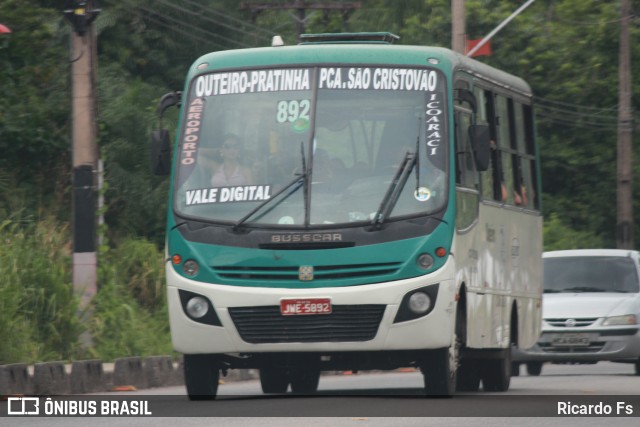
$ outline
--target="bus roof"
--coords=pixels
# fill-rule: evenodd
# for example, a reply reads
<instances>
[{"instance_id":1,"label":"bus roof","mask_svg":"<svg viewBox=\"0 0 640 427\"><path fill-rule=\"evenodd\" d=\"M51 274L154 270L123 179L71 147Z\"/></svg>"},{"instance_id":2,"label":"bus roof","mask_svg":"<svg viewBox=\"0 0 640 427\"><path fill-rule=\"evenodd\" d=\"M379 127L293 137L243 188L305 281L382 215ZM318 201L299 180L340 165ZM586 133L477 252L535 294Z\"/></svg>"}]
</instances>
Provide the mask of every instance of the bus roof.
<instances>
[{"instance_id":1,"label":"bus roof","mask_svg":"<svg viewBox=\"0 0 640 427\"><path fill-rule=\"evenodd\" d=\"M497 84L525 95L531 96L530 86L520 78L445 48L402 45L394 45L383 43L341 43L309 43L297 45L230 50L213 52L204 55L194 62L189 72L189 80L199 74L224 69L240 69L244 68L323 64L332 65L371 64L375 65L418 66L430 65L445 70L460 69L484 78ZM437 65L427 62L430 58L438 61Z\"/></svg>"}]
</instances>

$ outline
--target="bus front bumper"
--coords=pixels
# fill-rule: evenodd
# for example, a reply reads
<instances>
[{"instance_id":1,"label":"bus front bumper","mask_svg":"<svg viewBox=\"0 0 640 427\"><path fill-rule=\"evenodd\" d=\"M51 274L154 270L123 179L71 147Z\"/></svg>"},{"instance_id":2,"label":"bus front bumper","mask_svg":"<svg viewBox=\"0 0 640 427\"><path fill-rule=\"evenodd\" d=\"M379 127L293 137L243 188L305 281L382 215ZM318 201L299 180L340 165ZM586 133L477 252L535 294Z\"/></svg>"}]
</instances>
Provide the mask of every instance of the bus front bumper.
<instances>
[{"instance_id":1,"label":"bus front bumper","mask_svg":"<svg viewBox=\"0 0 640 427\"><path fill-rule=\"evenodd\" d=\"M198 282L178 275L171 265L167 263L168 302L172 340L175 350L187 354L214 353L323 352L436 349L450 346L453 333L456 306L455 297L456 289L453 279L453 262L451 258L441 269L429 275L391 282L345 287L300 289L232 286ZM321 314L280 316L280 304L283 299L322 299L329 298L336 316L341 309L342 321L328 333ZM415 290L427 286L437 286L437 296L432 310L425 316L405 321L396 321L396 316L405 295ZM212 304L221 326L205 324L192 320L185 312L180 296L180 289L206 297ZM320 338L315 339L312 331L306 334L286 333L287 328L295 332L299 321L305 323L308 330L312 330L314 322L326 333ZM371 307L379 310L379 316L375 321L367 314L362 317L351 317L351 308L358 312ZM356 328L359 332L351 339L349 335L341 335L341 327L351 331L353 323L370 322L368 327ZM242 322L239 318L240 314L245 316L244 326L238 326ZM266 338L261 338L261 330L265 332ZM254 311L259 317L250 318ZM311 320L311 326L307 325L306 320Z\"/></svg>"}]
</instances>

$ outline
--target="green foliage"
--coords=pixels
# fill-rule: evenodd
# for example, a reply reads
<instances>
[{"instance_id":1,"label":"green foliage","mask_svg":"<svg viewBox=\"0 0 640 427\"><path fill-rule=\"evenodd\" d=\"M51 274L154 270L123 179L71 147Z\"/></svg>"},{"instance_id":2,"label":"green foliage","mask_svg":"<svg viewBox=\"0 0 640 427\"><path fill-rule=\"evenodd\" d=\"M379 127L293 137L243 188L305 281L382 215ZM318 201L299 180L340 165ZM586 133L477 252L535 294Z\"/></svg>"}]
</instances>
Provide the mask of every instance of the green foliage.
<instances>
[{"instance_id":1,"label":"green foliage","mask_svg":"<svg viewBox=\"0 0 640 427\"><path fill-rule=\"evenodd\" d=\"M69 229L48 218L35 223L31 222L21 224L15 221L6 220L0 224L0 283L0 362L37 361L67 359L74 355L77 349L77 338L82 330L77 314L78 305L72 291L69 264Z\"/></svg>"},{"instance_id":2,"label":"green foliage","mask_svg":"<svg viewBox=\"0 0 640 427\"><path fill-rule=\"evenodd\" d=\"M67 124L69 107L68 62L67 43L62 37L67 33L62 25L62 15L56 11L18 0L4 0L0 4L0 20L12 29L12 33L0 36L0 85L2 92L0 99L0 153L0 168L8 169L14 167L17 160L21 160L22 168L14 169L17 176L23 179L38 173L44 169L55 167L56 159L65 154L68 145Z\"/></svg>"},{"instance_id":3,"label":"green foliage","mask_svg":"<svg viewBox=\"0 0 640 427\"><path fill-rule=\"evenodd\" d=\"M160 354L170 354L172 350L166 305L166 294L164 282L164 272L163 255L153 243L136 238L125 240L117 247L101 254L99 270L100 289L92 303L92 311L88 329L93 339L93 347L88 350L92 356L108 360L120 357Z\"/></svg>"},{"instance_id":4,"label":"green foliage","mask_svg":"<svg viewBox=\"0 0 640 427\"><path fill-rule=\"evenodd\" d=\"M71 279L70 238L68 227L49 218L36 222L22 222L6 220L0 225L0 298L0 364L52 360L66 360L89 356L107 360L132 355L170 354L171 348L165 295L163 256L153 243L137 239L127 240L101 257L99 272L99 291L85 314L79 312L77 298L73 295ZM86 330L93 341L93 347L86 349L80 346L80 336ZM86 324L81 324L80 318L89 319Z\"/></svg>"},{"instance_id":5,"label":"green foliage","mask_svg":"<svg viewBox=\"0 0 640 427\"><path fill-rule=\"evenodd\" d=\"M573 229L562 222L562 220L555 214L553 214L545 220L544 227L544 251L574 249L603 248L603 240L600 236L588 231L581 231Z\"/></svg>"}]
</instances>

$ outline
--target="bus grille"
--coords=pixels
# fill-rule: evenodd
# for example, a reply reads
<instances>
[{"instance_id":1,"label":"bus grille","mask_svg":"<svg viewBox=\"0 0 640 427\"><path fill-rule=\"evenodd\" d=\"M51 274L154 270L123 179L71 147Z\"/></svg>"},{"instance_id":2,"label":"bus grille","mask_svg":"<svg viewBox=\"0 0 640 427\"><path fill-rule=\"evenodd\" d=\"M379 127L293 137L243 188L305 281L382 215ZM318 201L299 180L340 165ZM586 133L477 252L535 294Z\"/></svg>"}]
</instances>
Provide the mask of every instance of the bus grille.
<instances>
[{"instance_id":1,"label":"bus grille","mask_svg":"<svg viewBox=\"0 0 640 427\"><path fill-rule=\"evenodd\" d=\"M242 339L249 343L279 343L302 342L331 342L368 341L373 339L377 333L386 305L333 305L331 314L315 315L302 315L286 316L280 315L280 306L244 307L237 307L229 308L229 312Z\"/></svg>"},{"instance_id":2,"label":"bus grille","mask_svg":"<svg viewBox=\"0 0 640 427\"><path fill-rule=\"evenodd\" d=\"M387 263L357 264L325 266L314 266L314 280L327 280L345 278L367 278L395 273L402 266L402 262L389 262ZM212 269L222 278L230 279L262 281L269 280L299 281L299 266L275 267L247 266L212 266Z\"/></svg>"}]
</instances>

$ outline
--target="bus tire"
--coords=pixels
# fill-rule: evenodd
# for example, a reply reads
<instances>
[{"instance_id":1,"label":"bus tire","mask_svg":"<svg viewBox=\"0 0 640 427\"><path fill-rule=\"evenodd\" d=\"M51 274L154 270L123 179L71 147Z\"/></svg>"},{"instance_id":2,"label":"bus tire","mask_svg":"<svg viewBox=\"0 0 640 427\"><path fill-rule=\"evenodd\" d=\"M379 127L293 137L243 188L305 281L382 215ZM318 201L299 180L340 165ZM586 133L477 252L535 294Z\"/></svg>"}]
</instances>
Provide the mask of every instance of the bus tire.
<instances>
[{"instance_id":1,"label":"bus tire","mask_svg":"<svg viewBox=\"0 0 640 427\"><path fill-rule=\"evenodd\" d=\"M456 313L456 323L450 347L430 351L425 359L420 363L420 367L423 373L424 378L425 390L427 396L443 396L450 397L455 393L457 382L457 372L460 359L460 351L462 344L464 321L462 310L459 307Z\"/></svg>"},{"instance_id":2,"label":"bus tire","mask_svg":"<svg viewBox=\"0 0 640 427\"><path fill-rule=\"evenodd\" d=\"M518 362L512 362L511 375L511 377L519 376L520 372L520 363Z\"/></svg>"},{"instance_id":3,"label":"bus tire","mask_svg":"<svg viewBox=\"0 0 640 427\"><path fill-rule=\"evenodd\" d=\"M183 359L185 383L187 393L190 400L213 400L216 398L220 375L218 361L214 355L206 354L185 354Z\"/></svg>"},{"instance_id":4,"label":"bus tire","mask_svg":"<svg viewBox=\"0 0 640 427\"><path fill-rule=\"evenodd\" d=\"M270 394L282 394L286 393L289 385L289 377L286 369L277 367L271 367L267 368L261 368L259 371L260 382L263 393Z\"/></svg>"},{"instance_id":5,"label":"bus tire","mask_svg":"<svg viewBox=\"0 0 640 427\"><path fill-rule=\"evenodd\" d=\"M541 374L542 370L543 363L541 362L527 362L526 365L527 374L531 376L538 376Z\"/></svg>"},{"instance_id":6,"label":"bus tire","mask_svg":"<svg viewBox=\"0 0 640 427\"><path fill-rule=\"evenodd\" d=\"M449 347L431 351L428 357L421 364L421 369L423 373L424 379L425 392L427 396L443 396L448 397L454 394L456 386L456 371L458 344L453 344Z\"/></svg>"},{"instance_id":7,"label":"bus tire","mask_svg":"<svg viewBox=\"0 0 640 427\"><path fill-rule=\"evenodd\" d=\"M293 393L300 394L311 394L316 392L318 388L319 384L320 372L319 370L304 370L300 369L302 370L297 370L291 373L290 379L291 389Z\"/></svg>"},{"instance_id":8,"label":"bus tire","mask_svg":"<svg viewBox=\"0 0 640 427\"><path fill-rule=\"evenodd\" d=\"M468 392L473 391L478 391L480 386L480 376L478 370L478 365L476 360L463 359L460 363L456 376L456 391L464 391Z\"/></svg>"},{"instance_id":9,"label":"bus tire","mask_svg":"<svg viewBox=\"0 0 640 427\"><path fill-rule=\"evenodd\" d=\"M510 384L512 363L511 356L511 347L507 347L502 356L498 358L485 360L481 376L482 376L483 388L486 391L501 392L508 391Z\"/></svg>"}]
</instances>

